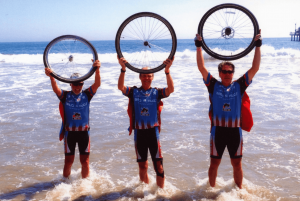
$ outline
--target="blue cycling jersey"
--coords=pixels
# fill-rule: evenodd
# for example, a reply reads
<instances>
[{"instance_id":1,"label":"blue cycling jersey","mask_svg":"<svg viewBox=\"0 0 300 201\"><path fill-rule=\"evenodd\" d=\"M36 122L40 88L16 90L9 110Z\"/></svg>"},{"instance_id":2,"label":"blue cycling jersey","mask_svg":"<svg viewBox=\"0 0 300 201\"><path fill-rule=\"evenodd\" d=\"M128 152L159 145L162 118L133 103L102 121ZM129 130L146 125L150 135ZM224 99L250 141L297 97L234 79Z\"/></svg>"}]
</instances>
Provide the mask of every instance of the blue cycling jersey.
<instances>
[{"instance_id":1,"label":"blue cycling jersey","mask_svg":"<svg viewBox=\"0 0 300 201\"><path fill-rule=\"evenodd\" d=\"M63 105L64 111L64 127L65 131L87 131L90 129L89 124L89 109L90 101L95 93L94 94L91 87L89 87L89 88L83 91L79 94L77 95L75 94L71 91L66 91L62 90L62 94L59 98Z\"/></svg>"},{"instance_id":2,"label":"blue cycling jersey","mask_svg":"<svg viewBox=\"0 0 300 201\"><path fill-rule=\"evenodd\" d=\"M165 93L165 88L163 89L151 88L145 91L142 87L138 88L136 87L127 87L126 91L124 95L133 100L133 105L134 125L135 129L147 129L152 128L156 126L159 126L158 113L158 105L161 99L167 97Z\"/></svg>"},{"instance_id":3,"label":"blue cycling jersey","mask_svg":"<svg viewBox=\"0 0 300 201\"><path fill-rule=\"evenodd\" d=\"M231 127L240 127L241 109L241 105L242 97L244 93L247 88L252 82L248 83L248 72L237 80L231 83L229 86L225 87L222 83L218 81L209 73L206 82L204 82L207 87L209 94L210 101L211 103L209 111L212 115L212 126Z\"/></svg>"}]
</instances>

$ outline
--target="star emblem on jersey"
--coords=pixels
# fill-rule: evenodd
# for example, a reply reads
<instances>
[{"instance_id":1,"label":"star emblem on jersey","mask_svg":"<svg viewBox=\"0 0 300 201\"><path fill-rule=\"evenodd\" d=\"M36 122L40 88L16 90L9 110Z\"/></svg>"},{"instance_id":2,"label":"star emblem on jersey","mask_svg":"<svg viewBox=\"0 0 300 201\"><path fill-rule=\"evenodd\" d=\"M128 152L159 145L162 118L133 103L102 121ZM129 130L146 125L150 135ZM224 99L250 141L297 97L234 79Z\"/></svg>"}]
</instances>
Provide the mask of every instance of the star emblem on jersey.
<instances>
[{"instance_id":1,"label":"star emblem on jersey","mask_svg":"<svg viewBox=\"0 0 300 201\"><path fill-rule=\"evenodd\" d=\"M142 108L141 112L141 116L149 116L150 115L149 112L148 108Z\"/></svg>"},{"instance_id":2,"label":"star emblem on jersey","mask_svg":"<svg viewBox=\"0 0 300 201\"><path fill-rule=\"evenodd\" d=\"M229 103L225 103L223 106L222 110L226 112L230 112L231 111L230 104Z\"/></svg>"}]
</instances>

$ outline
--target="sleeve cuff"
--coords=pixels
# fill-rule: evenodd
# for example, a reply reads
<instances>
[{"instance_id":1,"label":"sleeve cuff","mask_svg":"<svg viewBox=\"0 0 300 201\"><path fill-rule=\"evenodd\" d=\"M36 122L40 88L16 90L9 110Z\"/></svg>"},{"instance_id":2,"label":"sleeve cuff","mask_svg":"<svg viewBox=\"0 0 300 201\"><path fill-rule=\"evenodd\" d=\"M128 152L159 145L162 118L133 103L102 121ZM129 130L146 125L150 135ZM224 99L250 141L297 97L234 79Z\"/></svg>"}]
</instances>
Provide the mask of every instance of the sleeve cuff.
<instances>
[{"instance_id":1,"label":"sleeve cuff","mask_svg":"<svg viewBox=\"0 0 300 201\"><path fill-rule=\"evenodd\" d=\"M252 79L250 83L249 81L248 72L246 72L245 77L247 86L248 86L252 83Z\"/></svg>"},{"instance_id":2,"label":"sleeve cuff","mask_svg":"<svg viewBox=\"0 0 300 201\"><path fill-rule=\"evenodd\" d=\"M207 76L206 83L203 77L203 80L206 85L209 84L211 75L209 72Z\"/></svg>"},{"instance_id":3,"label":"sleeve cuff","mask_svg":"<svg viewBox=\"0 0 300 201\"><path fill-rule=\"evenodd\" d=\"M64 92L61 88L60 91L61 89L61 95L57 97L60 99L63 97Z\"/></svg>"},{"instance_id":4,"label":"sleeve cuff","mask_svg":"<svg viewBox=\"0 0 300 201\"><path fill-rule=\"evenodd\" d=\"M126 92L121 94L125 95L128 95L129 91L129 87L126 87Z\"/></svg>"},{"instance_id":5,"label":"sleeve cuff","mask_svg":"<svg viewBox=\"0 0 300 201\"><path fill-rule=\"evenodd\" d=\"M94 93L92 89L92 86L90 86L89 91L90 89L90 93L94 96L96 92Z\"/></svg>"},{"instance_id":6,"label":"sleeve cuff","mask_svg":"<svg viewBox=\"0 0 300 201\"><path fill-rule=\"evenodd\" d=\"M164 88L163 91L163 96L166 97L167 97L166 92L165 93L166 88Z\"/></svg>"}]
</instances>

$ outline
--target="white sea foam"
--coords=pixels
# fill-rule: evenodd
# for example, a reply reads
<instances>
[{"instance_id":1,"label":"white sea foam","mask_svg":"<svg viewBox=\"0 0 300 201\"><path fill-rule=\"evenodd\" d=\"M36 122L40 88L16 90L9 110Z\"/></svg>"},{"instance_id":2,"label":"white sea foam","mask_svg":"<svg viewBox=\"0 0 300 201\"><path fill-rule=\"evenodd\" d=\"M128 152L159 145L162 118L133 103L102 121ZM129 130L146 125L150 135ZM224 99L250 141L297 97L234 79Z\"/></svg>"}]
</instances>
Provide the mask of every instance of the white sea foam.
<instances>
[{"instance_id":1,"label":"white sea foam","mask_svg":"<svg viewBox=\"0 0 300 201\"><path fill-rule=\"evenodd\" d=\"M149 184L142 183L137 176L134 177L129 180L120 178L114 182L106 172L96 172L92 167L90 175L87 179L80 179L80 169L73 171L70 179L63 179L60 177L51 182L56 186L53 189L47 192L45 200L72 200L80 198L84 200L131 200L135 199L143 201L150 200L212 200L222 201L229 200L247 200L251 201L262 200L273 200L280 199L269 190L261 186L256 185L244 178L243 189L239 189L234 182L233 179L225 180L221 177L218 177L216 181L216 187L213 188L209 186L208 179L201 179L196 181L195 188L183 191L179 189L166 180L164 189L159 188L156 184L155 177L149 174Z\"/></svg>"},{"instance_id":2,"label":"white sea foam","mask_svg":"<svg viewBox=\"0 0 300 201\"><path fill-rule=\"evenodd\" d=\"M266 45L262 45L261 50L262 54L262 58L271 58L300 59L300 50L298 49L286 48L276 49L272 46ZM43 64L43 54L14 54L10 55L4 54L0 54L0 62L11 63L18 63L26 65L27 64ZM175 55L176 60L186 60L190 59L195 60L196 55L195 50L189 50L187 49L181 52L177 51ZM103 54L98 54L99 59L101 62L108 63L116 64L118 62L116 58L117 58L116 53L107 53ZM210 56L204 51L203 52L204 58L207 60L216 60ZM213 50L226 54L228 52L225 50L221 50L217 48ZM125 53L123 54L125 58L129 58L133 53ZM251 51L246 57L246 58L250 57L251 58L253 57L254 51ZM80 54L80 58L84 59L86 54ZM167 57L168 55L167 53L163 56ZM237 50L238 53L242 50ZM79 60L78 63L83 62Z\"/></svg>"}]
</instances>

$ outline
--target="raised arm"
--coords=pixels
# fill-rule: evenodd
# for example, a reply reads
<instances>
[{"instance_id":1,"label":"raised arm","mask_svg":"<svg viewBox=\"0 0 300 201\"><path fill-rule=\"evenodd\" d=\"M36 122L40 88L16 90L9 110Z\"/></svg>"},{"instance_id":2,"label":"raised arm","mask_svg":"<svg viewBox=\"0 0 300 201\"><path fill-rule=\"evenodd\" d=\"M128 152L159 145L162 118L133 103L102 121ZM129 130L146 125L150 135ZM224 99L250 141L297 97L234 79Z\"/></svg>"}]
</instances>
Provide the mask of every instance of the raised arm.
<instances>
[{"instance_id":1,"label":"raised arm","mask_svg":"<svg viewBox=\"0 0 300 201\"><path fill-rule=\"evenodd\" d=\"M257 36L256 34L255 40L256 42L255 46L256 45L253 61L252 66L248 71L248 81L251 82L251 81L255 75L258 71L260 66L261 56L261 52L260 48L262 44L261 33L261 30L259 30L260 32Z\"/></svg>"},{"instance_id":2,"label":"raised arm","mask_svg":"<svg viewBox=\"0 0 300 201\"><path fill-rule=\"evenodd\" d=\"M122 91L125 95L126 91L126 86L124 84L125 76L126 68L125 64L128 62L124 59L126 58L119 58L118 56L119 63L121 66L121 71L118 82L118 89Z\"/></svg>"},{"instance_id":3,"label":"raised arm","mask_svg":"<svg viewBox=\"0 0 300 201\"><path fill-rule=\"evenodd\" d=\"M56 92L57 96L61 96L62 92L60 88L58 86L56 82L55 78L50 75L52 73L52 69L48 68L45 68L45 73L49 78L50 76L51 84L52 88L55 94Z\"/></svg>"},{"instance_id":4,"label":"raised arm","mask_svg":"<svg viewBox=\"0 0 300 201\"><path fill-rule=\"evenodd\" d=\"M101 80L100 71L101 64L99 60L97 60L93 63L93 67L97 67L96 71L95 72L95 81L93 85L92 84L92 89L93 93L96 93L97 89L99 88L101 84Z\"/></svg>"},{"instance_id":5,"label":"raised arm","mask_svg":"<svg viewBox=\"0 0 300 201\"><path fill-rule=\"evenodd\" d=\"M200 34L196 34L195 43L196 48L197 46L197 52L196 50L197 54L196 55L198 68L203 77L203 78L205 81L205 82L207 81L208 71L204 65L204 60L201 45L202 47L202 38L198 35Z\"/></svg>"},{"instance_id":6,"label":"raised arm","mask_svg":"<svg viewBox=\"0 0 300 201\"><path fill-rule=\"evenodd\" d=\"M165 60L164 62L165 66L166 64L165 71L167 82L167 88L165 90L166 96L168 96L172 93L174 92L174 85L173 80L170 73L170 68L174 60L174 56L172 60L170 59Z\"/></svg>"}]
</instances>

